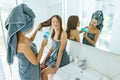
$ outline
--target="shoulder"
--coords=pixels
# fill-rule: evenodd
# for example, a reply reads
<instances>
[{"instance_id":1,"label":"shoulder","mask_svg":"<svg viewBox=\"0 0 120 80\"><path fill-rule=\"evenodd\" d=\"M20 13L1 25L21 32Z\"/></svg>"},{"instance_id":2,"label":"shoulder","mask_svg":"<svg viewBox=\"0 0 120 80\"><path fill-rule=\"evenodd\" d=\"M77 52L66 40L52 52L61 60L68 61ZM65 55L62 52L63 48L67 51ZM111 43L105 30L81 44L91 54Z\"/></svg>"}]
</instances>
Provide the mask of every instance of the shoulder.
<instances>
[{"instance_id":1,"label":"shoulder","mask_svg":"<svg viewBox=\"0 0 120 80\"><path fill-rule=\"evenodd\" d=\"M71 33L78 33L79 32L76 28L75 30L71 30Z\"/></svg>"},{"instance_id":2,"label":"shoulder","mask_svg":"<svg viewBox=\"0 0 120 80\"><path fill-rule=\"evenodd\" d=\"M61 39L63 39L67 38L67 33L64 31L62 31L61 35Z\"/></svg>"},{"instance_id":3,"label":"shoulder","mask_svg":"<svg viewBox=\"0 0 120 80\"><path fill-rule=\"evenodd\" d=\"M95 33L96 32L98 35L100 33L99 29L96 29Z\"/></svg>"},{"instance_id":4,"label":"shoulder","mask_svg":"<svg viewBox=\"0 0 120 80\"><path fill-rule=\"evenodd\" d=\"M75 34L79 34L79 29L78 31L77 29L72 32Z\"/></svg>"},{"instance_id":5,"label":"shoulder","mask_svg":"<svg viewBox=\"0 0 120 80\"><path fill-rule=\"evenodd\" d=\"M77 33L79 33L79 31L77 30L74 31Z\"/></svg>"}]
</instances>

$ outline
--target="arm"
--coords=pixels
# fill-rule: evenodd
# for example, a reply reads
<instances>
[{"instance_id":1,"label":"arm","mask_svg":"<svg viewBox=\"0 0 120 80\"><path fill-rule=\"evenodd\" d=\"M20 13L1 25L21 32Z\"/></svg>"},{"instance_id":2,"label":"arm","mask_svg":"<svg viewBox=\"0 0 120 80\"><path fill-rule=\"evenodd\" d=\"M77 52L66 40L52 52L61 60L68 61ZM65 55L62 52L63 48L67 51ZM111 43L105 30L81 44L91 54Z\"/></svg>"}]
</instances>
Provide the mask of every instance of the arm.
<instances>
[{"instance_id":1,"label":"arm","mask_svg":"<svg viewBox=\"0 0 120 80\"><path fill-rule=\"evenodd\" d=\"M79 31L77 29L76 34L76 41L79 42L80 42L80 40Z\"/></svg>"},{"instance_id":2,"label":"arm","mask_svg":"<svg viewBox=\"0 0 120 80\"><path fill-rule=\"evenodd\" d=\"M39 31L42 27L42 25L40 23L39 25L33 34L30 38L31 43L35 38L37 31Z\"/></svg>"},{"instance_id":3,"label":"arm","mask_svg":"<svg viewBox=\"0 0 120 80\"><path fill-rule=\"evenodd\" d=\"M46 46L47 42L47 40L43 40L43 42L42 42L40 50L37 56L34 54L30 47L30 45L26 43L22 44L22 48L21 51L25 56L32 64L37 65L39 62L42 56L43 51L45 46Z\"/></svg>"},{"instance_id":4,"label":"arm","mask_svg":"<svg viewBox=\"0 0 120 80\"><path fill-rule=\"evenodd\" d=\"M99 36L100 32L98 30L95 34L94 40L91 40L87 35L87 34L86 32L84 37L89 41L87 42L91 43L93 45L95 45Z\"/></svg>"},{"instance_id":5,"label":"arm","mask_svg":"<svg viewBox=\"0 0 120 80\"><path fill-rule=\"evenodd\" d=\"M48 54L47 55L43 61L43 63L46 62L47 58L51 55L52 51L52 46L49 50Z\"/></svg>"},{"instance_id":6,"label":"arm","mask_svg":"<svg viewBox=\"0 0 120 80\"><path fill-rule=\"evenodd\" d=\"M58 69L62 58L63 52L65 48L67 41L67 33L63 31L61 35L61 38L60 43L61 41L60 46L57 59L56 66Z\"/></svg>"}]
</instances>

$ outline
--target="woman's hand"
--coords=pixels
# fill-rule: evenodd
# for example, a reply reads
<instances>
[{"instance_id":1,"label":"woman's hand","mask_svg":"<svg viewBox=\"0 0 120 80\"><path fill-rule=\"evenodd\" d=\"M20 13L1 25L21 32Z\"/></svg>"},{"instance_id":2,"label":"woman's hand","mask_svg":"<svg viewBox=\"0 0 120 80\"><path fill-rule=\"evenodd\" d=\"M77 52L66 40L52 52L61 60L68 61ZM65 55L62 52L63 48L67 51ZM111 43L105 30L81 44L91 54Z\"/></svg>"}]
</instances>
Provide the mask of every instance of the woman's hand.
<instances>
[{"instance_id":1,"label":"woman's hand","mask_svg":"<svg viewBox=\"0 0 120 80\"><path fill-rule=\"evenodd\" d=\"M52 69L52 73L55 74L57 72L58 68L59 67L55 67L53 68Z\"/></svg>"},{"instance_id":2,"label":"woman's hand","mask_svg":"<svg viewBox=\"0 0 120 80\"><path fill-rule=\"evenodd\" d=\"M47 68L47 72L53 75L57 72L58 68L56 67L53 68L49 67Z\"/></svg>"},{"instance_id":3,"label":"woman's hand","mask_svg":"<svg viewBox=\"0 0 120 80\"><path fill-rule=\"evenodd\" d=\"M40 23L36 30L38 31L41 30L42 26L42 24Z\"/></svg>"},{"instance_id":4,"label":"woman's hand","mask_svg":"<svg viewBox=\"0 0 120 80\"><path fill-rule=\"evenodd\" d=\"M88 33L86 32L84 36L86 38Z\"/></svg>"},{"instance_id":5,"label":"woman's hand","mask_svg":"<svg viewBox=\"0 0 120 80\"><path fill-rule=\"evenodd\" d=\"M46 67L45 64L46 61L43 61L40 65L41 70L42 70Z\"/></svg>"},{"instance_id":6,"label":"woman's hand","mask_svg":"<svg viewBox=\"0 0 120 80\"><path fill-rule=\"evenodd\" d=\"M45 39L42 41L41 47L45 47L47 45L48 41L49 40Z\"/></svg>"}]
</instances>

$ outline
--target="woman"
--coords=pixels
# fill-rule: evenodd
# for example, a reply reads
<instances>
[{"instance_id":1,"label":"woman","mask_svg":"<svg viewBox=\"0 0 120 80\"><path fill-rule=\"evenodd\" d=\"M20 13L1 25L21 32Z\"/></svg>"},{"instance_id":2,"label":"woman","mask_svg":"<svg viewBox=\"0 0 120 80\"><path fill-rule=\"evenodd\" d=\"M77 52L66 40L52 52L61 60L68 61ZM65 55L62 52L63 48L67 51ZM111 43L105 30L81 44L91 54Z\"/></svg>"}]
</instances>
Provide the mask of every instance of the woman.
<instances>
[{"instance_id":1,"label":"woman","mask_svg":"<svg viewBox=\"0 0 120 80\"><path fill-rule=\"evenodd\" d=\"M79 42L80 42L79 30L78 32L77 27L79 27L80 23L78 16L71 16L68 18L67 27L67 32L66 30L67 34L67 38L74 41Z\"/></svg>"},{"instance_id":2,"label":"woman","mask_svg":"<svg viewBox=\"0 0 120 80\"><path fill-rule=\"evenodd\" d=\"M27 38L25 35L31 31L33 27L32 27L34 23L34 20L35 16L33 12L27 5L23 4L22 4L18 6L13 9L6 21L6 24L5 25L8 31L8 41L7 48L8 46L7 55L7 59L9 64L12 64L14 60L13 59L15 55L16 55L18 59L19 73L21 80L41 80L40 69L40 64L39 62L41 58L45 45L46 47L47 41L48 40L43 40L42 45L41 43L41 47L39 51L40 52L37 52L37 48L35 44L31 42L34 40L34 39L38 30L41 29L41 23L38 27L34 33L31 37L32 38Z\"/></svg>"},{"instance_id":3,"label":"woman","mask_svg":"<svg viewBox=\"0 0 120 80\"><path fill-rule=\"evenodd\" d=\"M49 51L47 55L43 61L41 65L42 71L41 70L42 75L42 79L45 80L51 79L49 78L53 76L52 75L60 68L58 67L61 67L69 63L69 56L68 56L66 51L65 49L67 41L67 36L66 32L63 31L62 26L62 21L60 16L56 15L55 15L53 16L52 16L49 20L42 23L43 24L49 26L51 25L52 29L51 40L52 38L52 46Z\"/></svg>"},{"instance_id":4,"label":"woman","mask_svg":"<svg viewBox=\"0 0 120 80\"><path fill-rule=\"evenodd\" d=\"M83 44L85 44L95 47L97 41L100 33L103 26L103 22L104 18L103 20L103 15L102 11L99 11L99 10L95 12L92 16L90 24L91 25L84 27L88 29L88 32L85 32L84 35L83 40ZM84 32L82 30L81 29L80 33Z\"/></svg>"}]
</instances>

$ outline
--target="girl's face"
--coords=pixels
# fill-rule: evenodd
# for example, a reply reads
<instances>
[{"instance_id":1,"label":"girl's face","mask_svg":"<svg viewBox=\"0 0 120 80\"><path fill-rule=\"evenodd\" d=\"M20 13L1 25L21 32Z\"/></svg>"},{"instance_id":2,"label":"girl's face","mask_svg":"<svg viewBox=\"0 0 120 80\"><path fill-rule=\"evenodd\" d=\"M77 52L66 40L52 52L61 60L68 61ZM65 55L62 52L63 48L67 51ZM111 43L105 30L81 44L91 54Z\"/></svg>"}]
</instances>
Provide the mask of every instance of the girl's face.
<instances>
[{"instance_id":1,"label":"girl's face","mask_svg":"<svg viewBox=\"0 0 120 80\"><path fill-rule=\"evenodd\" d=\"M52 28L57 30L60 29L60 24L59 20L55 17L53 17L52 20Z\"/></svg>"},{"instance_id":2,"label":"girl's face","mask_svg":"<svg viewBox=\"0 0 120 80\"><path fill-rule=\"evenodd\" d=\"M97 20L96 19L92 19L91 24L90 22L90 26L97 26Z\"/></svg>"}]
</instances>

